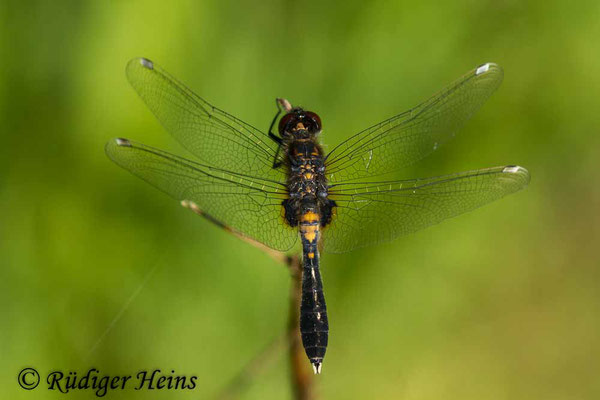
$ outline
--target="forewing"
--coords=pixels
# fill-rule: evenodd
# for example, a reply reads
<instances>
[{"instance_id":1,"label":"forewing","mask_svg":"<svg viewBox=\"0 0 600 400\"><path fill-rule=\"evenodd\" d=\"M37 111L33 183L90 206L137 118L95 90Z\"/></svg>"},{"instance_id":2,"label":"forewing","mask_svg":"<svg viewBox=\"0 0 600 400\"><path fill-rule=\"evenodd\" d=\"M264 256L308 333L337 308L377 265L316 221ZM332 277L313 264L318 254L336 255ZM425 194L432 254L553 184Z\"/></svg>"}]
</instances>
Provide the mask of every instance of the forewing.
<instances>
[{"instance_id":1,"label":"forewing","mask_svg":"<svg viewBox=\"0 0 600 400\"><path fill-rule=\"evenodd\" d=\"M426 101L410 110L395 116L354 135L334 148L326 157L326 169L329 182L340 182L368 178L397 170L424 158L454 136L457 131L499 86L503 77L502 69L497 64L489 63L474 69Z\"/></svg>"},{"instance_id":2,"label":"forewing","mask_svg":"<svg viewBox=\"0 0 600 400\"><path fill-rule=\"evenodd\" d=\"M297 231L285 224L281 202L286 196L286 187L277 182L244 174L227 171L191 161L157 149L124 139L114 139L107 143L105 150L107 154L115 163L180 201L193 202L203 213L242 234L276 250L285 251L293 246L298 236Z\"/></svg>"},{"instance_id":3,"label":"forewing","mask_svg":"<svg viewBox=\"0 0 600 400\"><path fill-rule=\"evenodd\" d=\"M330 252L345 252L364 246L391 240L401 235L416 231L444 220L474 209L522 189L528 184L530 178L527 169L516 166L507 166L472 171L432 178L374 183L353 183L333 185L329 197L337 203L332 221L323 231L323 249Z\"/></svg>"},{"instance_id":4,"label":"forewing","mask_svg":"<svg viewBox=\"0 0 600 400\"><path fill-rule=\"evenodd\" d=\"M277 146L266 134L233 116L213 106L172 77L158 65L144 58L130 60L126 69L127 78L139 95L166 129L177 140L204 163L227 170L254 175L281 181L286 181L283 172L272 168Z\"/></svg>"}]
</instances>

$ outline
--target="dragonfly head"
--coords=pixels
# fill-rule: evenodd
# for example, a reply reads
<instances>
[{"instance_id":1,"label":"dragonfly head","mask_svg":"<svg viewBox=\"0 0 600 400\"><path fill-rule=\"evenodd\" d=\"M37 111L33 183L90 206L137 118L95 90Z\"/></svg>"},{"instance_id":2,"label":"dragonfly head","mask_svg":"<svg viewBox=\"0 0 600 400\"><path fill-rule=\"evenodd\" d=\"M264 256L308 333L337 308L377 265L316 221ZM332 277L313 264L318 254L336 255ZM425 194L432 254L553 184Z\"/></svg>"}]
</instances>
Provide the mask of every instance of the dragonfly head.
<instances>
[{"instance_id":1,"label":"dragonfly head","mask_svg":"<svg viewBox=\"0 0 600 400\"><path fill-rule=\"evenodd\" d=\"M285 115L281 119L279 125L279 132L282 137L290 137L290 136L302 138L313 136L319 134L322 128L320 117L315 113L310 111L306 111L299 107L294 107Z\"/></svg>"}]
</instances>

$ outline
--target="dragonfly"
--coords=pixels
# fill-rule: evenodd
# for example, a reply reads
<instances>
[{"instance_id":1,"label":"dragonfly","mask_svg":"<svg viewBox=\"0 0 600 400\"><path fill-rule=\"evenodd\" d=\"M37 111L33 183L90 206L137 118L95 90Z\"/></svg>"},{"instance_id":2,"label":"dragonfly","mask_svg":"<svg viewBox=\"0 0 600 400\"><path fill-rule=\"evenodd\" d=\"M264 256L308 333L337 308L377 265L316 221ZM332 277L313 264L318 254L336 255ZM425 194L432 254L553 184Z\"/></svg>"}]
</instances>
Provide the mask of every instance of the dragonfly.
<instances>
[{"instance_id":1,"label":"dragonfly","mask_svg":"<svg viewBox=\"0 0 600 400\"><path fill-rule=\"evenodd\" d=\"M288 252L297 247L302 249L302 290L299 325L303 346L315 373L320 373L329 338L329 325L320 270L320 251L340 253L391 240L477 208L526 187L530 180L528 169L514 164L426 178L398 180L390 178L391 174L424 158L448 142L502 83L503 69L494 63L486 63L473 69L419 105L356 133L326 152L321 145L322 121L316 112L293 106L286 99L276 99L278 110L267 132L263 131L214 106L193 92L156 64L145 58L136 58L127 63L126 74L131 85L168 132L197 159L192 160L124 138L111 139L105 146L106 155L115 163L156 187L221 227L281 252Z\"/></svg>"}]
</instances>

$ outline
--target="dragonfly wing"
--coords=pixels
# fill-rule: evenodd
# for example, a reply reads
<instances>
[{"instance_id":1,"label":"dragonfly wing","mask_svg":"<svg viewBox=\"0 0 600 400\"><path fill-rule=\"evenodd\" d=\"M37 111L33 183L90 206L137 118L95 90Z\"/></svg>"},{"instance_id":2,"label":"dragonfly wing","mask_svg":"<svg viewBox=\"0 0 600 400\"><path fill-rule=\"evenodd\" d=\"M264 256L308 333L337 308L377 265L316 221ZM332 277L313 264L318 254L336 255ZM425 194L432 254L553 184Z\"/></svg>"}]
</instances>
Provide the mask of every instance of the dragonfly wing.
<instances>
[{"instance_id":1,"label":"dragonfly wing","mask_svg":"<svg viewBox=\"0 0 600 400\"><path fill-rule=\"evenodd\" d=\"M281 203L287 196L286 186L278 182L213 167L191 161L166 152L125 139L114 139L107 143L105 150L110 159L122 167L178 200L195 203L203 213L242 234L276 250L283 251L289 250L295 243L298 235L297 231L285 224L283 210Z\"/></svg>"},{"instance_id":2,"label":"dragonfly wing","mask_svg":"<svg viewBox=\"0 0 600 400\"><path fill-rule=\"evenodd\" d=\"M395 116L356 134L334 148L326 157L326 169L329 182L338 182L361 179L379 175L394 171L420 160L431 153L454 136L457 131L500 85L503 75L501 67L492 63L488 63L472 70L426 101L410 110Z\"/></svg>"},{"instance_id":3,"label":"dragonfly wing","mask_svg":"<svg viewBox=\"0 0 600 400\"><path fill-rule=\"evenodd\" d=\"M286 180L280 171L272 168L273 162L278 146L263 132L210 104L172 77L158 65L144 58L130 60L126 68L126 74L130 83L167 131L187 149L204 163L227 170L279 180Z\"/></svg>"},{"instance_id":4,"label":"dragonfly wing","mask_svg":"<svg viewBox=\"0 0 600 400\"><path fill-rule=\"evenodd\" d=\"M433 178L371 183L348 183L331 186L329 197L337 203L332 221L323 231L323 249L330 252L345 252L364 246L391 240L401 235L413 232L474 209L522 189L528 184L530 177L526 168L515 166L508 166L477 170Z\"/></svg>"}]
</instances>

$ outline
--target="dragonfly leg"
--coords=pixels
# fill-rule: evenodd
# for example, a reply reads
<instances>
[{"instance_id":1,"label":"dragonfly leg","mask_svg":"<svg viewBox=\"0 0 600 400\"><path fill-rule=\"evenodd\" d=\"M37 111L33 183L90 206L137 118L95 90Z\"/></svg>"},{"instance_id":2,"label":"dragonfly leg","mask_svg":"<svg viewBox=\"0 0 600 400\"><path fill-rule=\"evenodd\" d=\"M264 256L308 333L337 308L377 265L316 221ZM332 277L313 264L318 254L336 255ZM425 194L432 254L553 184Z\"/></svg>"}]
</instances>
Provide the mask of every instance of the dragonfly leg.
<instances>
[{"instance_id":1,"label":"dragonfly leg","mask_svg":"<svg viewBox=\"0 0 600 400\"><path fill-rule=\"evenodd\" d=\"M269 132L269 137L278 144L281 145L283 143L283 139L276 135L271 132Z\"/></svg>"},{"instance_id":2,"label":"dragonfly leg","mask_svg":"<svg viewBox=\"0 0 600 400\"><path fill-rule=\"evenodd\" d=\"M282 143L282 139L276 136L269 133L269 135L278 145L277 150L274 156L272 169L275 169L279 168L283 163L279 158L279 154L281 149Z\"/></svg>"},{"instance_id":3,"label":"dragonfly leg","mask_svg":"<svg viewBox=\"0 0 600 400\"><path fill-rule=\"evenodd\" d=\"M278 110L271 123L268 131L269 133L269 137L276 141L276 143L278 138L279 142L277 143L281 143L281 138L279 137L274 133L273 132L273 128L277 119L281 113L282 109L278 100L280 99L276 99L276 105Z\"/></svg>"},{"instance_id":4,"label":"dragonfly leg","mask_svg":"<svg viewBox=\"0 0 600 400\"><path fill-rule=\"evenodd\" d=\"M269 138L273 140L274 142L278 144L278 147L274 157L273 167L274 169L279 168L282 164L282 162L278 160L279 154L283 140L283 139L273 132L273 128L277 119L282 111L281 104L277 98L276 100L276 105L278 110L270 125L268 132Z\"/></svg>"}]
</instances>

